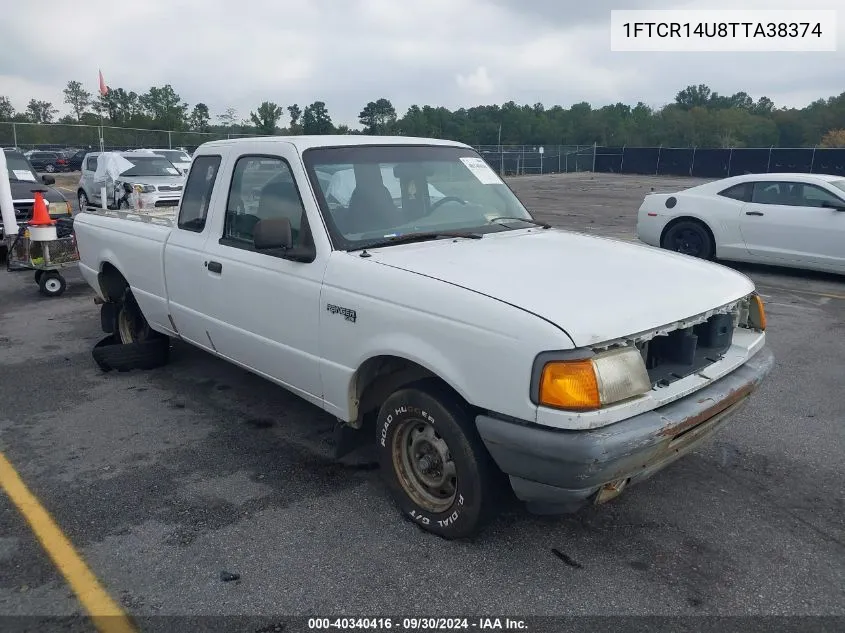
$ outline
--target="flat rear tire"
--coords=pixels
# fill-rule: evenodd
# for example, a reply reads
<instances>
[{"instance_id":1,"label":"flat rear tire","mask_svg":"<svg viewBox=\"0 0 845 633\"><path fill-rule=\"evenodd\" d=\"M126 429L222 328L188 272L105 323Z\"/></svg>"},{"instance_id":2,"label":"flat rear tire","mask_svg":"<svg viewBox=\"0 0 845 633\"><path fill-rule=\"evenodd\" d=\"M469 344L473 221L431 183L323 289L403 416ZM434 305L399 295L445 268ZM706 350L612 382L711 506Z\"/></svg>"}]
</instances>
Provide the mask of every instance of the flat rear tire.
<instances>
[{"instance_id":1,"label":"flat rear tire","mask_svg":"<svg viewBox=\"0 0 845 633\"><path fill-rule=\"evenodd\" d=\"M92 354L97 365L104 371L116 370L122 372L138 369L145 370L153 369L165 365L170 359L170 338L152 329L149 325L130 290L126 288L121 299L111 312L111 334L102 340L94 347Z\"/></svg>"}]
</instances>

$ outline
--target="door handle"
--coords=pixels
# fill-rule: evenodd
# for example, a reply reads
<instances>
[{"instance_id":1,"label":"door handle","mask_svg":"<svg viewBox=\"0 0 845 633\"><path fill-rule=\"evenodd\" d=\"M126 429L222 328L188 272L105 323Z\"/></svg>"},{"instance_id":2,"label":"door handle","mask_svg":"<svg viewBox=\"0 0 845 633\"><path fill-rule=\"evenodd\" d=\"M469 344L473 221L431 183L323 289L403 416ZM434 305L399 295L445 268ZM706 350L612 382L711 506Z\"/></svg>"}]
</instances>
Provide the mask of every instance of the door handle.
<instances>
[{"instance_id":1,"label":"door handle","mask_svg":"<svg viewBox=\"0 0 845 633\"><path fill-rule=\"evenodd\" d=\"M746 215L753 216L764 216L764 213L756 211L748 211L747 210Z\"/></svg>"},{"instance_id":2,"label":"door handle","mask_svg":"<svg viewBox=\"0 0 845 633\"><path fill-rule=\"evenodd\" d=\"M218 262L213 261L209 261L207 265L208 270L211 272L220 274L222 271L222 264Z\"/></svg>"}]
</instances>

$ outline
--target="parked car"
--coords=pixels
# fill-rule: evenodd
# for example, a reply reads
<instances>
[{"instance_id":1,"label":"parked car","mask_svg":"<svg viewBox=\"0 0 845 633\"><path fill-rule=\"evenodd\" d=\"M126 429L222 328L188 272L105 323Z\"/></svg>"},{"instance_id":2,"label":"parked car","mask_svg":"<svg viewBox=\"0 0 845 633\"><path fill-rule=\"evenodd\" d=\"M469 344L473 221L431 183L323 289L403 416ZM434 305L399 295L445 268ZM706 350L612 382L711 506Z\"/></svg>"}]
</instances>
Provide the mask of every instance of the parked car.
<instances>
[{"instance_id":1,"label":"parked car","mask_svg":"<svg viewBox=\"0 0 845 633\"><path fill-rule=\"evenodd\" d=\"M68 170L69 160L58 152L38 151L33 151L28 157L29 161L37 171L51 173L64 171Z\"/></svg>"},{"instance_id":2,"label":"parked car","mask_svg":"<svg viewBox=\"0 0 845 633\"><path fill-rule=\"evenodd\" d=\"M108 197L107 206L114 208L129 207L134 193L143 205L151 208L174 207L178 204L186 178L166 159L158 155L135 152L109 152L105 153L128 161L117 178L112 178L103 170L98 171L98 164L103 153L93 152L86 155L78 186L78 199L80 210L90 204L101 206L101 189L106 186Z\"/></svg>"},{"instance_id":3,"label":"parked car","mask_svg":"<svg viewBox=\"0 0 845 633\"><path fill-rule=\"evenodd\" d=\"M190 168L192 160L191 156L185 150L177 150L152 150L156 153L166 158L185 174L186 174Z\"/></svg>"},{"instance_id":4,"label":"parked car","mask_svg":"<svg viewBox=\"0 0 845 633\"><path fill-rule=\"evenodd\" d=\"M638 212L637 237L645 243L696 257L767 264L845 274L845 176L796 173L743 174L671 193L653 193L646 196Z\"/></svg>"},{"instance_id":5,"label":"parked car","mask_svg":"<svg viewBox=\"0 0 845 633\"><path fill-rule=\"evenodd\" d=\"M374 442L386 484L401 509L423 528L450 539L474 534L493 513L507 486L535 512L571 512L587 504L606 502L630 485L647 478L704 441L742 406L773 366L773 356L766 343L764 306L750 279L724 266L643 246L555 229L535 220L511 190L470 146L446 140L342 135L220 140L206 143L197 150L183 196L170 224L134 221L113 212L91 209L75 218L81 273L103 301L99 322L109 335L93 352L106 367L154 366L166 362L172 336L273 381L338 418L338 455L357 442ZM348 202L329 204L319 172L332 173L351 164L356 183ZM386 165L401 182L402 197L397 205L382 179ZM426 194L429 183L447 195L432 202Z\"/></svg>"},{"instance_id":6,"label":"parked car","mask_svg":"<svg viewBox=\"0 0 845 633\"><path fill-rule=\"evenodd\" d=\"M142 152L150 152L161 156L167 159L184 174L188 173L191 163L191 156L183 150L173 149L143 149L134 151Z\"/></svg>"},{"instance_id":7,"label":"parked car","mask_svg":"<svg viewBox=\"0 0 845 633\"><path fill-rule=\"evenodd\" d=\"M68 171L81 171L82 166L85 156L91 151L87 149L81 149L73 152L66 156L68 163Z\"/></svg>"},{"instance_id":8,"label":"parked car","mask_svg":"<svg viewBox=\"0 0 845 633\"><path fill-rule=\"evenodd\" d=\"M72 216L73 210L69 201L56 189L51 186L56 182L52 176L46 175L39 178L33 165L28 161L23 152L13 149L4 150L7 163L7 176L10 183L16 220L21 223L28 221L32 216L34 201L34 194L33 190L37 189L41 191L47 205L50 216L56 218ZM5 236L2 217L0 217L0 240Z\"/></svg>"}]
</instances>

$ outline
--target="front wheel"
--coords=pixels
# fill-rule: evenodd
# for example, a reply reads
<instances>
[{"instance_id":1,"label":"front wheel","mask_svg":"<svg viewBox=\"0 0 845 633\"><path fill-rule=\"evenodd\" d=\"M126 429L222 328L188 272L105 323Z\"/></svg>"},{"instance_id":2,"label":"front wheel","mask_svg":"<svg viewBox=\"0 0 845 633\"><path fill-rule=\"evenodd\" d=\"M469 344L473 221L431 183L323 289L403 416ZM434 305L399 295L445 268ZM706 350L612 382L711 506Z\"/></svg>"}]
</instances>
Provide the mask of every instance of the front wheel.
<instances>
[{"instance_id":1,"label":"front wheel","mask_svg":"<svg viewBox=\"0 0 845 633\"><path fill-rule=\"evenodd\" d=\"M394 499L404 514L424 529L447 539L464 538L476 534L494 514L498 471L477 433L470 413L465 405L449 391L435 383L421 383L417 386L399 389L387 399L380 410L377 423L377 448L382 475Z\"/></svg>"},{"instance_id":2,"label":"front wheel","mask_svg":"<svg viewBox=\"0 0 845 633\"><path fill-rule=\"evenodd\" d=\"M83 211L89 206L89 202L86 194L82 191L78 192L78 197L79 211Z\"/></svg>"},{"instance_id":3,"label":"front wheel","mask_svg":"<svg viewBox=\"0 0 845 633\"><path fill-rule=\"evenodd\" d=\"M700 222L692 220L683 220L671 226L664 234L661 245L665 249L670 250L694 257L705 259L712 259L715 252L715 246L713 240L708 231Z\"/></svg>"}]
</instances>

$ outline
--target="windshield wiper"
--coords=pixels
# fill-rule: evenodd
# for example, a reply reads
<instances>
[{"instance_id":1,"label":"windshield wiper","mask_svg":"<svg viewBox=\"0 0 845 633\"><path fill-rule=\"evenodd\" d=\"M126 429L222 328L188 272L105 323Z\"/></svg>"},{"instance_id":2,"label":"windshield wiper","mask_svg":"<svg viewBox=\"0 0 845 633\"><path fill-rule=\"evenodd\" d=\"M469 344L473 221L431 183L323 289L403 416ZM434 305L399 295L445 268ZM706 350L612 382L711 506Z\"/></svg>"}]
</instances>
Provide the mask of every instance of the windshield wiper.
<instances>
[{"instance_id":1,"label":"windshield wiper","mask_svg":"<svg viewBox=\"0 0 845 633\"><path fill-rule=\"evenodd\" d=\"M492 223L499 220L516 220L521 221L539 226L545 229L551 228L551 225L547 223L529 218L514 216L500 216L488 220Z\"/></svg>"},{"instance_id":2,"label":"windshield wiper","mask_svg":"<svg viewBox=\"0 0 845 633\"><path fill-rule=\"evenodd\" d=\"M482 234L464 231L431 231L398 235L368 242L363 245L348 250L354 251L385 246L389 246L403 243L407 243L427 241L445 238L456 238L479 239L483 238Z\"/></svg>"}]
</instances>

